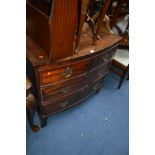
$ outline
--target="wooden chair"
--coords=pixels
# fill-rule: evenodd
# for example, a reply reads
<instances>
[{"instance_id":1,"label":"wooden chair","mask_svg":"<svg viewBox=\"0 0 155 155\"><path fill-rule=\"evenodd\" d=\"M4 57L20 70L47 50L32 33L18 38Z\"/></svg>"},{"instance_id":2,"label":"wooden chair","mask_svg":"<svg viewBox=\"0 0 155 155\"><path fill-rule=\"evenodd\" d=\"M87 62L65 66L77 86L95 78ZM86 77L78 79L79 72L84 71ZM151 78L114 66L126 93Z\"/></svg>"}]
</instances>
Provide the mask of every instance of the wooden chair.
<instances>
[{"instance_id":1,"label":"wooden chair","mask_svg":"<svg viewBox=\"0 0 155 155\"><path fill-rule=\"evenodd\" d=\"M117 89L120 89L121 85L122 85L123 81L127 75L127 79L129 79L129 51L126 49L119 49L117 50L112 63L111 70L111 71L115 73L121 77L119 83L117 87Z\"/></svg>"},{"instance_id":2,"label":"wooden chair","mask_svg":"<svg viewBox=\"0 0 155 155\"><path fill-rule=\"evenodd\" d=\"M122 37L118 50L117 50L112 63L111 70L112 71L121 77L118 85L117 87L119 90L121 86L126 76L127 76L127 79L129 79L129 0L111 0L110 6L108 10L108 14L110 18L110 26L114 34L118 35Z\"/></svg>"},{"instance_id":3,"label":"wooden chair","mask_svg":"<svg viewBox=\"0 0 155 155\"><path fill-rule=\"evenodd\" d=\"M111 20L111 29L117 22L117 21L122 19L122 17L123 19L125 15L129 14L129 0L111 0L111 2L110 6L108 10L108 14Z\"/></svg>"},{"instance_id":4,"label":"wooden chair","mask_svg":"<svg viewBox=\"0 0 155 155\"><path fill-rule=\"evenodd\" d=\"M120 43L119 48L117 51L113 61L112 64L111 70L121 77L117 88L119 89L121 86L126 75L127 75L129 68L129 37L128 33L129 29L128 2L130 1L126 0L112 0L110 1L105 1L106 3L105 2L103 9L102 7L102 5L100 6L102 9L101 8L101 12L103 12L102 20L102 24L101 21L99 24L100 26L98 31L96 31L96 36L98 36L99 31L105 33L111 33L111 28L113 33L122 37L122 39ZM97 18L102 16L98 13L96 13L99 9L98 7L95 11L94 5L96 1L94 0L90 0L89 3L89 15L93 20L95 24L96 19L99 19ZM105 15L106 11L108 15L107 8L109 8L111 15L109 20L105 20L107 16ZM101 2L104 2L100 0L98 1L99 5L98 6L103 3ZM106 22L106 24L103 24L103 17ZM113 3L117 3L117 4L113 6ZM107 30L109 31L105 31L105 27ZM105 8L107 9L104 10L104 8ZM109 7L110 4L110 9Z\"/></svg>"},{"instance_id":5,"label":"wooden chair","mask_svg":"<svg viewBox=\"0 0 155 155\"><path fill-rule=\"evenodd\" d=\"M116 34L120 35L123 38L121 42L120 43L120 48L130 49L129 48L129 32L128 34L129 30L129 0L111 0L111 2L108 12L109 10L109 14L108 14L110 18L110 25L111 29L117 29L117 30ZM126 25L125 26L121 26L119 25L123 23L126 22ZM125 29L122 29L123 28Z\"/></svg>"},{"instance_id":6,"label":"wooden chair","mask_svg":"<svg viewBox=\"0 0 155 155\"><path fill-rule=\"evenodd\" d=\"M116 26L117 24L117 27L113 27L113 32L118 35L122 36L122 39L119 46L118 50L117 50L112 63L111 70L112 71L121 77L121 79L120 80L117 88L120 89L121 86L125 77L127 74L128 72L128 76L127 79L129 79L129 19L127 15L123 20L115 24Z\"/></svg>"}]
</instances>

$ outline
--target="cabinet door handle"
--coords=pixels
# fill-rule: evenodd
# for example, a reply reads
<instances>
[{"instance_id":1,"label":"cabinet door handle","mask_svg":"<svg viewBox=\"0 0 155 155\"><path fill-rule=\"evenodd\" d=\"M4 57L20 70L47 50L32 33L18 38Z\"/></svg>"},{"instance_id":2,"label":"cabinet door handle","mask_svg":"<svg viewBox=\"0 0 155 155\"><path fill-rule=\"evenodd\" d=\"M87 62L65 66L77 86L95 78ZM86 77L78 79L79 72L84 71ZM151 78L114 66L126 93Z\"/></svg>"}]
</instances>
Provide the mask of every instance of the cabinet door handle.
<instances>
[{"instance_id":1,"label":"cabinet door handle","mask_svg":"<svg viewBox=\"0 0 155 155\"><path fill-rule=\"evenodd\" d=\"M69 78L72 74L72 69L68 66L62 74L64 76L67 78Z\"/></svg>"},{"instance_id":2,"label":"cabinet door handle","mask_svg":"<svg viewBox=\"0 0 155 155\"><path fill-rule=\"evenodd\" d=\"M64 87L66 88L62 88L61 87L60 92L64 94L69 92L70 88L71 87Z\"/></svg>"},{"instance_id":3,"label":"cabinet door handle","mask_svg":"<svg viewBox=\"0 0 155 155\"><path fill-rule=\"evenodd\" d=\"M63 108L65 107L70 103L67 101L63 101L65 102L61 102L59 105Z\"/></svg>"}]
</instances>

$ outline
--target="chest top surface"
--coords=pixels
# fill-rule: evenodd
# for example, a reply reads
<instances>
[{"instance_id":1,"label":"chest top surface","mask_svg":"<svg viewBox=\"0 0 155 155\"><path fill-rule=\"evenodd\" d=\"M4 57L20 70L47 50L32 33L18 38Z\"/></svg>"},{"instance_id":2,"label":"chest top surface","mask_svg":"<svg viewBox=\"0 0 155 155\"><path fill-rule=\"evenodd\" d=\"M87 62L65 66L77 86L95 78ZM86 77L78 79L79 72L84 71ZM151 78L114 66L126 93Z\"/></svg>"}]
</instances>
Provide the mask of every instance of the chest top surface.
<instances>
[{"instance_id":1,"label":"chest top surface","mask_svg":"<svg viewBox=\"0 0 155 155\"><path fill-rule=\"evenodd\" d=\"M100 40L98 40L96 45L92 45L92 38L86 37L81 37L79 48L80 49L77 54L73 54L72 56L67 57L63 59L57 60L59 61L49 63L49 61L48 54L42 49L28 36L27 35L26 42L26 53L27 59L31 62L34 67L46 65L50 64L54 64L60 62L68 61L85 58L90 57L103 52L107 49L112 47L116 45L120 42L121 38L121 37L114 35L109 35L105 34Z\"/></svg>"}]
</instances>

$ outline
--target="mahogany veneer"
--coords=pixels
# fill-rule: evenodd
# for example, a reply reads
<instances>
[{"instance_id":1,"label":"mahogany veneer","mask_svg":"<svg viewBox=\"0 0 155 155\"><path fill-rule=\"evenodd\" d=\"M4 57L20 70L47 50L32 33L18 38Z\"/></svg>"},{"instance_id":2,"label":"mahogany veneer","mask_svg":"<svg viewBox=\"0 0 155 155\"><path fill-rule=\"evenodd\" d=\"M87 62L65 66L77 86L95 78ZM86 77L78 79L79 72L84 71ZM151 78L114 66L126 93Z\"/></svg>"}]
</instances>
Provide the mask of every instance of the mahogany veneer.
<instances>
[{"instance_id":1,"label":"mahogany veneer","mask_svg":"<svg viewBox=\"0 0 155 155\"><path fill-rule=\"evenodd\" d=\"M85 10L86 6L82 4L83 8L80 12L78 0L53 0L48 3L51 7L47 10L47 5L41 5L45 0L39 0L38 5L36 0L27 0L27 37L26 41L27 55L27 75L33 84L31 90L37 100L37 108L41 121L41 127L46 126L47 118L51 115L69 108L79 103L95 92L99 91L103 84L103 80L108 71L118 45L121 39L122 38L114 35L100 35L101 40L96 40L96 44L92 45L93 41L92 35L81 35L81 29L84 17L87 12L82 13ZM78 52L75 54L74 44L77 38ZM81 12L82 16L77 13ZM81 21L77 22L79 18ZM83 3L83 0L80 2Z\"/></svg>"},{"instance_id":2,"label":"mahogany veneer","mask_svg":"<svg viewBox=\"0 0 155 155\"><path fill-rule=\"evenodd\" d=\"M113 58L118 45L121 38L117 36L111 35L106 35L102 39L97 41L97 45L93 46L89 46L89 42L87 42L87 46L81 44L83 43L81 40L80 49L81 49L78 53L71 56L52 63L48 62L45 52L27 35L27 71L31 70L31 74L27 73L33 82L33 92L38 100L38 111L40 115L42 122L42 127L46 125L46 119L51 115L57 112L59 112L69 108L79 103L85 99L93 93L98 91L101 88L104 77L107 74ZM91 49L95 51L92 54L90 51ZM38 49L38 53L36 52Z\"/></svg>"}]
</instances>

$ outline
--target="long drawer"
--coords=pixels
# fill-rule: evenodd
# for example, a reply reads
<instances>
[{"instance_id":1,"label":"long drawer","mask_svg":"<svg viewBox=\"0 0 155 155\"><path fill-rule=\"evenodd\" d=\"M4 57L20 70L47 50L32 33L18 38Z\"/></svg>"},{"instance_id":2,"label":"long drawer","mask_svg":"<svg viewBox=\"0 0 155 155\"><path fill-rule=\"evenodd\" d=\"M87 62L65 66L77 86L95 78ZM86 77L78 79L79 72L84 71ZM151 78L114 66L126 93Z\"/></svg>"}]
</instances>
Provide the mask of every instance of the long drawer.
<instances>
[{"instance_id":1,"label":"long drawer","mask_svg":"<svg viewBox=\"0 0 155 155\"><path fill-rule=\"evenodd\" d=\"M94 92L95 92L100 83L100 81L97 81L97 82L91 85L87 85L83 88L85 89L80 90L77 92L71 95L66 96L60 99L53 101L51 100L48 104L44 105L43 104L41 109L44 114L47 115L53 114L57 112L62 111L75 105L79 103L90 95Z\"/></svg>"},{"instance_id":2,"label":"long drawer","mask_svg":"<svg viewBox=\"0 0 155 155\"><path fill-rule=\"evenodd\" d=\"M48 102L52 103L59 98L61 98L70 94L72 94L81 90L85 88L90 84L96 83L98 80L103 78L108 71L110 66L111 62L109 62L103 65L100 65L100 66L92 70L88 73L88 77L85 76L80 78L76 78L75 80L71 80L70 82L66 83L67 82L61 83L59 83L55 85L44 87L39 90L41 90L41 94L42 104L44 105L48 104ZM52 102L51 101L52 99Z\"/></svg>"},{"instance_id":3,"label":"long drawer","mask_svg":"<svg viewBox=\"0 0 155 155\"><path fill-rule=\"evenodd\" d=\"M48 85L57 83L71 79L82 76L85 76L87 74L89 62L89 59L86 60L74 63L67 65L52 69L50 69L50 67L47 69L43 71L40 71L40 85Z\"/></svg>"},{"instance_id":4,"label":"long drawer","mask_svg":"<svg viewBox=\"0 0 155 155\"><path fill-rule=\"evenodd\" d=\"M112 49L110 49L100 54L98 54L92 57L90 65L90 70L91 70L99 66L108 62L109 60L110 62L113 57L116 51L116 49L117 45L116 47L112 47Z\"/></svg>"},{"instance_id":5,"label":"long drawer","mask_svg":"<svg viewBox=\"0 0 155 155\"><path fill-rule=\"evenodd\" d=\"M54 100L56 98L62 97L74 92L78 91L78 90L83 88L84 86L85 88L86 82L86 77L82 77L76 80L74 80L68 83L64 83L62 84L60 83L54 86L50 86L42 88L41 87L41 92L42 100L43 104L47 104L45 103L53 99Z\"/></svg>"},{"instance_id":6,"label":"long drawer","mask_svg":"<svg viewBox=\"0 0 155 155\"><path fill-rule=\"evenodd\" d=\"M53 114L59 111L61 111L74 105L78 103L76 102L79 102L83 97L84 99L84 92L83 94L82 90L81 90L77 92L76 93L62 98L55 101L53 101L51 100L48 104L44 105L42 105L41 111L46 115Z\"/></svg>"}]
</instances>

